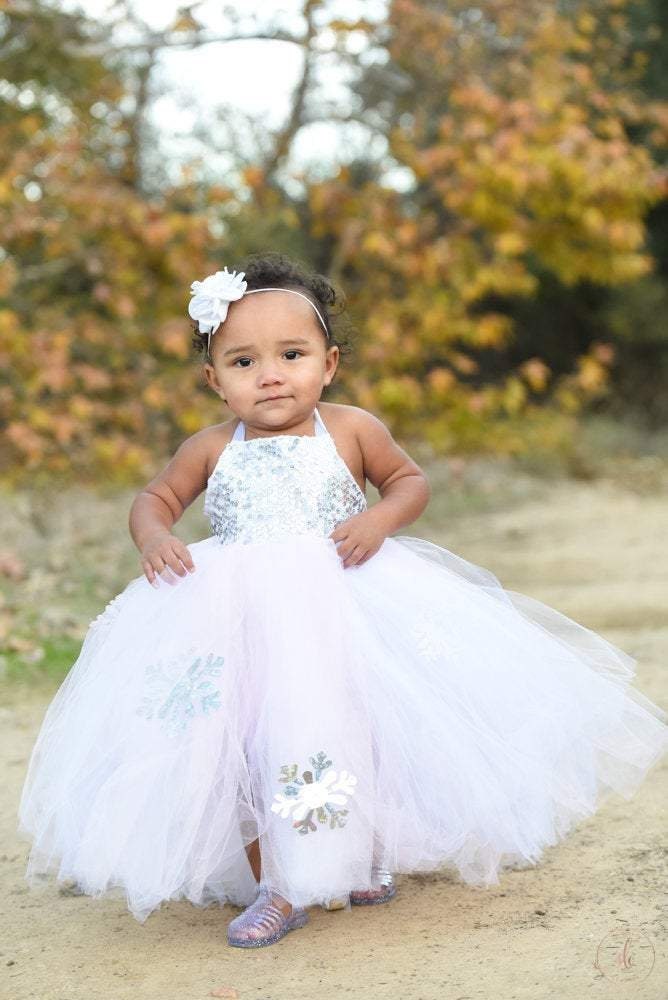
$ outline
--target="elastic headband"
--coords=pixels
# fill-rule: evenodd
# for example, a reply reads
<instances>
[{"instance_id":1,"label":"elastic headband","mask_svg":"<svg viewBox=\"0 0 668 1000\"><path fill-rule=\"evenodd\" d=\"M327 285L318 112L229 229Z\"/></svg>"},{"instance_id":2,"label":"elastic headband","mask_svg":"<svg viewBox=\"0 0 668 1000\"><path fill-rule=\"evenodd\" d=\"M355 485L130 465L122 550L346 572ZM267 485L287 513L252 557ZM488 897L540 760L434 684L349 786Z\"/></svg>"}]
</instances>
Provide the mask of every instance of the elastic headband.
<instances>
[{"instance_id":1,"label":"elastic headband","mask_svg":"<svg viewBox=\"0 0 668 1000\"><path fill-rule=\"evenodd\" d=\"M314 303L304 294L295 290L277 287L272 287L274 286L250 290L244 292L244 297L252 293L273 290L278 290L288 292L292 294L298 295L307 301L311 305L318 317L327 337L329 338L329 333L323 318ZM210 347L210 341L212 334L217 331L210 331L208 337L207 353L209 353Z\"/></svg>"},{"instance_id":2,"label":"elastic headband","mask_svg":"<svg viewBox=\"0 0 668 1000\"><path fill-rule=\"evenodd\" d=\"M211 337L218 329L227 316L229 305L232 301L237 301L245 295L257 292L275 290L297 295L306 300L316 313L328 339L330 335L322 315L310 298L297 290L275 286L270 286L246 291L247 283L243 280L244 272L229 273L226 266L223 270L209 276L202 281L194 281L191 286L191 299L188 309L191 318L198 322L199 333L208 333L207 352L210 358L210 347Z\"/></svg>"}]
</instances>

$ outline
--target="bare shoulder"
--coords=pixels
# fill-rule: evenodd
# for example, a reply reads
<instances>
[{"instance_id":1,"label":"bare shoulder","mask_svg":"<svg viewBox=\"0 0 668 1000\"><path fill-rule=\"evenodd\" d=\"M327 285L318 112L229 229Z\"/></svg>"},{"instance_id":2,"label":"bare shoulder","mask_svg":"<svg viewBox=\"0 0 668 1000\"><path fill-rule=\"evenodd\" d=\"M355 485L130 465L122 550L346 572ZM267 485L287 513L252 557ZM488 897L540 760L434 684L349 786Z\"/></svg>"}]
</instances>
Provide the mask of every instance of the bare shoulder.
<instances>
[{"instance_id":1,"label":"bare shoulder","mask_svg":"<svg viewBox=\"0 0 668 1000\"><path fill-rule=\"evenodd\" d=\"M201 447L207 454L207 479L212 473L222 452L232 439L234 432L239 421L238 417L234 416L229 419L218 424L203 429L192 436L191 441L199 437L199 441L193 444L194 447Z\"/></svg>"},{"instance_id":2,"label":"bare shoulder","mask_svg":"<svg viewBox=\"0 0 668 1000\"><path fill-rule=\"evenodd\" d=\"M332 421L337 421L342 428L347 427L355 436L360 452L364 475L380 491L394 481L406 475L419 475L426 479L420 467L396 441L386 424L371 412L353 405L340 405L335 408L341 411L338 415L332 414Z\"/></svg>"},{"instance_id":3,"label":"bare shoulder","mask_svg":"<svg viewBox=\"0 0 668 1000\"><path fill-rule=\"evenodd\" d=\"M357 414L367 412L360 408L350 404L341 404L321 401L316 405L323 419L328 425L328 429L334 429L344 434L347 432L354 434L357 422Z\"/></svg>"},{"instance_id":4,"label":"bare shoulder","mask_svg":"<svg viewBox=\"0 0 668 1000\"><path fill-rule=\"evenodd\" d=\"M160 498L168 506L176 520L181 517L186 508L205 490L210 476L220 454L232 436L236 417L224 423L204 428L184 440L178 447L167 465L143 488L142 493L150 493Z\"/></svg>"}]
</instances>

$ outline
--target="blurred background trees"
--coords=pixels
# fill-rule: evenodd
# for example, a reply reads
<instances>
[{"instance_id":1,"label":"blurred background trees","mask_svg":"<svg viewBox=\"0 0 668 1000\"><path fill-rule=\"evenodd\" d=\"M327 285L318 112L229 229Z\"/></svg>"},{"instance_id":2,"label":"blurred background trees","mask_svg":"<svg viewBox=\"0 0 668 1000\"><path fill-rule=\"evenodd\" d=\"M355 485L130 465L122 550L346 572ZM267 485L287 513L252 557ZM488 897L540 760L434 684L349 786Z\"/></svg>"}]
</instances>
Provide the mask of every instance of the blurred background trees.
<instances>
[{"instance_id":1,"label":"blurred background trees","mask_svg":"<svg viewBox=\"0 0 668 1000\"><path fill-rule=\"evenodd\" d=\"M374 410L402 441L426 441L436 454L488 452L516 455L572 448L581 414L597 411L659 427L668 423L667 216L668 76L666 6L659 0L447 0L393 0L375 17L341 17L340 4L308 0L292 22L244 18L230 7L222 34L200 22L199 3L182 6L164 30L145 25L129 2L114 2L103 20L38 0L0 1L0 419L0 462L9 483L50 477L142 483L188 434L230 415L203 383L186 316L190 282L251 252L283 249L324 272L344 291L356 333L354 353L342 363L330 396ZM271 128L245 111L242 90L212 101L188 135L192 155L176 165L166 155L149 110L165 88L158 61L165 49L228 45L241 38L275 39L301 50L301 68L284 121ZM340 161L304 169L295 162L295 148L316 139L319 122L341 125ZM321 74L333 65L347 76L345 100L326 98Z\"/></svg>"}]
</instances>

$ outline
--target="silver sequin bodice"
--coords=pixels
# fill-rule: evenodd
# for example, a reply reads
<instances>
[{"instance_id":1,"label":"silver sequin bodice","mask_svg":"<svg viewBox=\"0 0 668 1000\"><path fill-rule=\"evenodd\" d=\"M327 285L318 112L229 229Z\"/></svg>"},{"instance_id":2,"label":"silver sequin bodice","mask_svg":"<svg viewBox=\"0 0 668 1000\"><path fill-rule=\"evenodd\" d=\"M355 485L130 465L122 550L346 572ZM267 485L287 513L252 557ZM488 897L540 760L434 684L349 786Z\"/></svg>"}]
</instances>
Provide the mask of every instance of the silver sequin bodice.
<instances>
[{"instance_id":1,"label":"silver sequin bodice","mask_svg":"<svg viewBox=\"0 0 668 1000\"><path fill-rule=\"evenodd\" d=\"M339 523L367 509L366 498L340 455L316 408L314 414L316 435L282 435L244 440L245 426L240 422L232 439L224 449L208 482L204 504L204 513L209 519L214 533L223 544L238 542L246 543L282 539L295 535L313 535L327 537Z\"/></svg>"}]
</instances>

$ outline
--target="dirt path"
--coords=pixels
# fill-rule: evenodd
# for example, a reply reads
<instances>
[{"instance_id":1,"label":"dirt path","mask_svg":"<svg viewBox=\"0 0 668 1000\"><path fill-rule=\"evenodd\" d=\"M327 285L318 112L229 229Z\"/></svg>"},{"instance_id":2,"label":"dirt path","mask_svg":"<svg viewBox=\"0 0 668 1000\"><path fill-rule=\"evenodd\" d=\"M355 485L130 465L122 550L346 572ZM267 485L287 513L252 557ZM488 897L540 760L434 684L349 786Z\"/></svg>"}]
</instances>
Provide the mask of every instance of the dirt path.
<instances>
[{"instance_id":1,"label":"dirt path","mask_svg":"<svg viewBox=\"0 0 668 1000\"><path fill-rule=\"evenodd\" d=\"M223 986L242 1000L370 996L375 1000L500 1000L591 997L665 1000L668 996L668 939L666 785L668 759L655 768L630 803L618 797L546 854L538 868L506 873L498 887L474 890L445 875L398 876L398 896L389 905L332 912L311 908L309 925L268 948L244 951L227 946L224 929L238 910L228 907L199 910L185 902L165 904L141 926L130 916L121 900L94 900L64 893L52 884L39 893L29 892L23 880L27 845L15 836L16 810L28 757L50 693L3 690L0 735L2 752L0 869L5 889L0 905L3 929L0 947L0 996L9 1000L200 1000ZM639 660L637 686L656 703L668 709L668 562L665 495L638 495L608 481L594 484L562 483L504 510L456 517L447 536L418 521L410 533L428 537L496 573L506 587L532 595L599 632Z\"/></svg>"}]
</instances>

